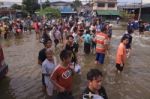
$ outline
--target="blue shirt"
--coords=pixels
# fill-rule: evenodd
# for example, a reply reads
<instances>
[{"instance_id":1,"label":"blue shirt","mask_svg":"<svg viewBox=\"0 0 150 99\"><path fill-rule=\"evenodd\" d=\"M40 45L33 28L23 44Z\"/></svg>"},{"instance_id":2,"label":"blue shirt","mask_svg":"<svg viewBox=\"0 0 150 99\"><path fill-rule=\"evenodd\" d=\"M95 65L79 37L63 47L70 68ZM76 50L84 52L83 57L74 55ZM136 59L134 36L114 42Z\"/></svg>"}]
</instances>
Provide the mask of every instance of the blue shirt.
<instances>
[{"instance_id":1,"label":"blue shirt","mask_svg":"<svg viewBox=\"0 0 150 99\"><path fill-rule=\"evenodd\" d=\"M85 34L82 36L84 40L84 43L91 43L92 39L92 38L90 34Z\"/></svg>"}]
</instances>

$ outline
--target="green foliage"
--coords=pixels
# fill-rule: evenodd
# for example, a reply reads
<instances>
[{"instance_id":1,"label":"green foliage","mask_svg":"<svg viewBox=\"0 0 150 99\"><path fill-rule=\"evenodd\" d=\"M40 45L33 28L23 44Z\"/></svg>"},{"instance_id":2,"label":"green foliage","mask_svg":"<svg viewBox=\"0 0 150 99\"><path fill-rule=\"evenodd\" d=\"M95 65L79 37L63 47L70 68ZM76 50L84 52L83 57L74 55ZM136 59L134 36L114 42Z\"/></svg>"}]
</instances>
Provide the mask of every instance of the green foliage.
<instances>
[{"instance_id":1,"label":"green foliage","mask_svg":"<svg viewBox=\"0 0 150 99\"><path fill-rule=\"evenodd\" d=\"M81 6L82 6L82 2L80 0L76 0L74 1L73 2L72 6L76 11L77 9L78 8Z\"/></svg>"},{"instance_id":2,"label":"green foliage","mask_svg":"<svg viewBox=\"0 0 150 99\"><path fill-rule=\"evenodd\" d=\"M50 5L50 4L49 0L45 1L42 5L43 8L49 7Z\"/></svg>"},{"instance_id":3,"label":"green foliage","mask_svg":"<svg viewBox=\"0 0 150 99\"><path fill-rule=\"evenodd\" d=\"M40 8L40 5L38 4L38 0L23 0L22 5L24 6L24 10L25 10L31 14L33 14L36 10Z\"/></svg>"},{"instance_id":4,"label":"green foliage","mask_svg":"<svg viewBox=\"0 0 150 99\"><path fill-rule=\"evenodd\" d=\"M52 17L60 18L61 16L60 11L57 9L52 8L48 7L47 7L42 10L38 10L39 13L38 14L42 16L45 15L49 18Z\"/></svg>"},{"instance_id":5,"label":"green foliage","mask_svg":"<svg viewBox=\"0 0 150 99\"><path fill-rule=\"evenodd\" d=\"M22 6L17 4L14 4L10 7L13 9L21 10L22 8Z\"/></svg>"}]
</instances>

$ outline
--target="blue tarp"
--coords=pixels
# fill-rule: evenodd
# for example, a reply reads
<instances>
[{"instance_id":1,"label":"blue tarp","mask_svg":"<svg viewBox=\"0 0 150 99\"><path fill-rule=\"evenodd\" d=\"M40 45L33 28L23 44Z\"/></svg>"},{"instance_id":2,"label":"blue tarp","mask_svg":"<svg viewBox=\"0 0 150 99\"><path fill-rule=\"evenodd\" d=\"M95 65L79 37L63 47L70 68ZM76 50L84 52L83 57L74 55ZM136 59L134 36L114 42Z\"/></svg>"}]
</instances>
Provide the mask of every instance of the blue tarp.
<instances>
[{"instance_id":1,"label":"blue tarp","mask_svg":"<svg viewBox=\"0 0 150 99\"><path fill-rule=\"evenodd\" d=\"M63 7L59 9L61 13L77 13L70 7Z\"/></svg>"}]
</instances>

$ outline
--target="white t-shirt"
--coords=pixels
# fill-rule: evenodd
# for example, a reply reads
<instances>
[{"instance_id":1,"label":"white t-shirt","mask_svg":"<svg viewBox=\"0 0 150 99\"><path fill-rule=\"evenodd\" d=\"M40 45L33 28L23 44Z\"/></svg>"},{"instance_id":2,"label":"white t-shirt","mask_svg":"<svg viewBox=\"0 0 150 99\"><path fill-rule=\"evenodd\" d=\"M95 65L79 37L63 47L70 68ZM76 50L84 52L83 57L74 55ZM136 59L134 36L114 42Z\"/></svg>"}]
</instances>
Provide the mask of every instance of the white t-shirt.
<instances>
[{"instance_id":1,"label":"white t-shirt","mask_svg":"<svg viewBox=\"0 0 150 99\"><path fill-rule=\"evenodd\" d=\"M53 30L52 30L48 33L49 35L51 40L54 41L54 39Z\"/></svg>"},{"instance_id":2,"label":"white t-shirt","mask_svg":"<svg viewBox=\"0 0 150 99\"><path fill-rule=\"evenodd\" d=\"M78 43L79 37L78 39L78 34L77 33L73 33L72 35L74 38L74 42Z\"/></svg>"},{"instance_id":3,"label":"white t-shirt","mask_svg":"<svg viewBox=\"0 0 150 99\"><path fill-rule=\"evenodd\" d=\"M49 74L49 76L44 76L44 78L45 82L48 95L51 96L53 95L53 91L54 87L53 83L51 82L50 75L52 73L56 66L56 62L54 58L54 63L46 59L45 59L43 63L42 64L42 73L45 74Z\"/></svg>"},{"instance_id":4,"label":"white t-shirt","mask_svg":"<svg viewBox=\"0 0 150 99\"><path fill-rule=\"evenodd\" d=\"M92 97L93 95L93 98L91 99L104 99L102 96L94 94L91 94ZM86 96L90 96L91 95L89 94L85 94L84 96L83 94L83 99L88 99L84 97Z\"/></svg>"}]
</instances>

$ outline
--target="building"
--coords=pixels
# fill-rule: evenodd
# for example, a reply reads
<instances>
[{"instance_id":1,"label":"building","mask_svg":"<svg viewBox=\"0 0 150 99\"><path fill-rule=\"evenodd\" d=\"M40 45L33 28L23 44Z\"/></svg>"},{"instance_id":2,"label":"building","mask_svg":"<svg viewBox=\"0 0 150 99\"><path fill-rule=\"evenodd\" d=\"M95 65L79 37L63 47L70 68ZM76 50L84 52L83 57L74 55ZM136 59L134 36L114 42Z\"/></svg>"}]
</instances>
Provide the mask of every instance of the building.
<instances>
[{"instance_id":1,"label":"building","mask_svg":"<svg viewBox=\"0 0 150 99\"><path fill-rule=\"evenodd\" d=\"M0 8L6 7L9 8L14 4L22 5L22 2L11 2L11 0L8 2L4 0L5 1L2 1L0 0Z\"/></svg>"},{"instance_id":2,"label":"building","mask_svg":"<svg viewBox=\"0 0 150 99\"><path fill-rule=\"evenodd\" d=\"M0 17L3 16L10 16L15 15L16 11L16 10L10 8L4 7L2 8L0 8Z\"/></svg>"},{"instance_id":3,"label":"building","mask_svg":"<svg viewBox=\"0 0 150 99\"><path fill-rule=\"evenodd\" d=\"M140 20L141 19L146 22L150 22L150 4L145 4L141 5L140 3L135 3L137 4L131 4L118 6L119 10L121 9L122 10L128 13L129 14L134 14L134 16L135 14L134 19L137 20L139 19L139 10L141 7L141 13Z\"/></svg>"},{"instance_id":4,"label":"building","mask_svg":"<svg viewBox=\"0 0 150 99\"><path fill-rule=\"evenodd\" d=\"M101 16L106 18L107 19L111 19L109 18L113 19L119 16L119 13L117 9L117 0L93 0L93 10L96 14L97 16Z\"/></svg>"},{"instance_id":5,"label":"building","mask_svg":"<svg viewBox=\"0 0 150 99\"><path fill-rule=\"evenodd\" d=\"M75 12L74 10L71 5L72 5L72 2L58 1L54 2L51 2L50 5L51 7L59 10L62 16L68 16L77 14L76 10Z\"/></svg>"},{"instance_id":6,"label":"building","mask_svg":"<svg viewBox=\"0 0 150 99\"><path fill-rule=\"evenodd\" d=\"M145 4L141 5L141 14L140 19L141 19L145 22L150 22L150 4ZM135 10L135 15L138 16L139 15L139 11L140 7Z\"/></svg>"},{"instance_id":7,"label":"building","mask_svg":"<svg viewBox=\"0 0 150 99\"><path fill-rule=\"evenodd\" d=\"M123 11L129 14L133 14L134 13L136 9L140 8L140 4L138 3L133 3L135 4L131 4L119 5L118 7L119 11Z\"/></svg>"},{"instance_id":8,"label":"building","mask_svg":"<svg viewBox=\"0 0 150 99\"><path fill-rule=\"evenodd\" d=\"M71 4L73 3L69 2L61 1L57 1L55 2L51 2L50 5L52 8L59 8L57 9L64 7L64 6L67 7L71 7Z\"/></svg>"}]
</instances>

